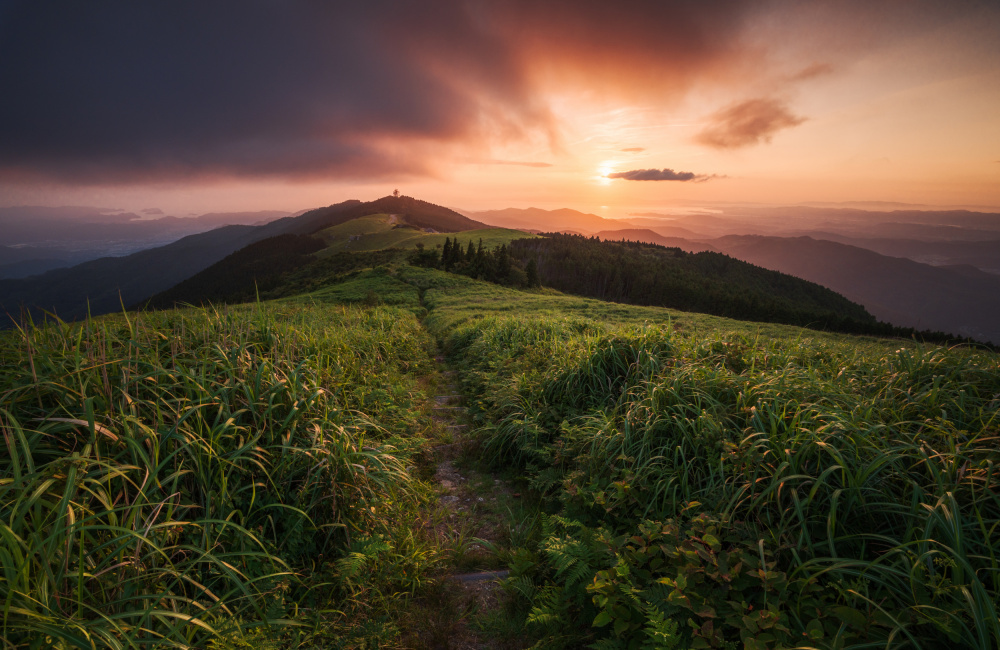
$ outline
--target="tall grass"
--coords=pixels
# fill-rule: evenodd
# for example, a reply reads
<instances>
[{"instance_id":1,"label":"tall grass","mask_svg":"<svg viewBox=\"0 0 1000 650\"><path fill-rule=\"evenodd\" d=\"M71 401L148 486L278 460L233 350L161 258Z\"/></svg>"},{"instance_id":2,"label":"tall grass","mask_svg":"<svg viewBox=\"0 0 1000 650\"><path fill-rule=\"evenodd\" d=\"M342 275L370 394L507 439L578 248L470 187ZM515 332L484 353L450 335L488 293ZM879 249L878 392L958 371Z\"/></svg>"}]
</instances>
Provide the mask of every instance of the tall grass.
<instances>
[{"instance_id":1,"label":"tall grass","mask_svg":"<svg viewBox=\"0 0 1000 650\"><path fill-rule=\"evenodd\" d=\"M737 621L730 630L707 609L694 614L677 604L686 593L680 586L661 614L698 629L678 633L678 643L740 642L821 647L995 647L1000 644L1000 473L1000 362L994 353L797 332L763 336L749 325L689 328L643 324L649 311L615 321L582 318L578 299L549 296L513 316L501 314L506 296L494 297L490 317L468 317L462 293L434 294L430 322L464 372L462 381L477 398L484 447L496 466L519 466L567 524L541 545L537 577L549 604L535 611L532 621L559 621L549 644L602 640L599 647L632 647L606 624L622 612L598 616L598 594L602 593L600 571L615 569L637 590L674 577L669 561L656 572L632 564L631 574L617 546L649 521L687 521L697 514L713 517L732 541L710 555L760 547L760 561L787 578L772 630ZM604 542L582 542L578 526L605 532ZM606 561L581 579L574 571L592 561L594 552ZM559 641L567 628L595 621L587 633ZM590 547L589 555L552 553L575 545ZM652 623L648 601L638 611Z\"/></svg>"},{"instance_id":2,"label":"tall grass","mask_svg":"<svg viewBox=\"0 0 1000 650\"><path fill-rule=\"evenodd\" d=\"M292 623L304 607L321 605L321 591L353 589L347 573L333 571L339 584L320 589L312 572L393 530L400 503L414 500L416 489L406 469L417 429L415 376L429 364L426 336L410 312L387 309L259 305L215 311L193 310L112 317L75 324L27 325L0 338L0 429L4 438L0 462L0 632L6 647L202 647L222 629Z\"/></svg>"}]
</instances>

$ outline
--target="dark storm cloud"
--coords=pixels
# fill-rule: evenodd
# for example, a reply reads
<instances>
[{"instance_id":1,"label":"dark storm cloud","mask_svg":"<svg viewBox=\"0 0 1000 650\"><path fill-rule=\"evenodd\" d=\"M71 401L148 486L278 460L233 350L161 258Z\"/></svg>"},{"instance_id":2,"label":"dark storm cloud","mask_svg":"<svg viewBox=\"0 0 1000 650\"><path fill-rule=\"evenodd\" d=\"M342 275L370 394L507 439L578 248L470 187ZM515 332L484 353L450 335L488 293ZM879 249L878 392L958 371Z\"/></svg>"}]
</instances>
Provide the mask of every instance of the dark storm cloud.
<instances>
[{"instance_id":1,"label":"dark storm cloud","mask_svg":"<svg viewBox=\"0 0 1000 650\"><path fill-rule=\"evenodd\" d=\"M432 158L445 146L541 133L557 144L558 131L538 88L547 73L591 74L594 81L641 86L656 74L663 93L689 85L696 77L735 60L744 13L739 2L724 2L707 9L693 4L633 0L612 7L603 3L445 0L414 3L377 1L364 3L243 3L6 2L0 17L0 178L44 177L73 182L124 182L233 176L338 177L433 173ZM643 80L621 73L622 66L642 62ZM670 65L648 65L650 60L672 61Z\"/></svg>"},{"instance_id":2,"label":"dark storm cloud","mask_svg":"<svg viewBox=\"0 0 1000 650\"><path fill-rule=\"evenodd\" d=\"M781 15L781 2L760 4L728 0L702 4L677 0L623 0L615 3L572 0L456 0L340 2L129 2L122 0L99 2L7 0L0 5L0 180L40 177L73 182L125 182L246 176L279 176L291 178L366 177L435 173L435 161L459 146L462 156L488 157L488 143L542 134L557 149L561 139L545 93L558 85L597 87L614 97L677 101L696 83L745 81L766 70L767 52L751 38L761 12ZM763 139L789 119L787 112L757 131L722 125L712 142L733 143Z\"/></svg>"},{"instance_id":3,"label":"dark storm cloud","mask_svg":"<svg viewBox=\"0 0 1000 650\"><path fill-rule=\"evenodd\" d=\"M776 99L758 98L733 104L719 111L710 117L709 123L695 138L696 142L714 148L728 149L744 147L770 141L773 135L779 130L796 126L802 123L806 119L792 114L784 104Z\"/></svg>"},{"instance_id":4,"label":"dark storm cloud","mask_svg":"<svg viewBox=\"0 0 1000 650\"><path fill-rule=\"evenodd\" d=\"M0 82L8 99L0 107L0 165L40 170L49 175L90 180L125 175L132 178L233 172L245 174L358 173L412 166L414 162L380 149L378 139L398 137L453 138L467 128L463 114L475 112L469 97L417 67L396 66L391 60L391 41L380 34L376 10L341 9L339 3L144 4L123 2L89 5L75 3L21 4L0 29Z\"/></svg>"},{"instance_id":5,"label":"dark storm cloud","mask_svg":"<svg viewBox=\"0 0 1000 650\"><path fill-rule=\"evenodd\" d=\"M706 180L710 177L695 174L691 172L676 172L670 169L665 168L663 169L643 169L611 173L607 175L607 178L616 179L621 179L635 181L693 181Z\"/></svg>"}]
</instances>

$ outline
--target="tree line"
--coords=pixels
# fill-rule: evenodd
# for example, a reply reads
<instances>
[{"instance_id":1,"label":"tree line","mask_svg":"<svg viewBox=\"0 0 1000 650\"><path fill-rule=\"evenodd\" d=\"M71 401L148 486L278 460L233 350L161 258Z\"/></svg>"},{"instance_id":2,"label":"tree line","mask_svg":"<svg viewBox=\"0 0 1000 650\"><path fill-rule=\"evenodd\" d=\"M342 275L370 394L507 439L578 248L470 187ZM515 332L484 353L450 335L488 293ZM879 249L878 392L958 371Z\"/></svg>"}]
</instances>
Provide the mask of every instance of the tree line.
<instances>
[{"instance_id":1,"label":"tree line","mask_svg":"<svg viewBox=\"0 0 1000 650\"><path fill-rule=\"evenodd\" d=\"M523 264L533 264L541 284L569 293L622 303L673 308L751 321L780 323L851 334L913 338L934 342L974 342L940 332L920 331L880 322L862 306L825 287L793 276L759 267L723 254L711 252L687 253L681 249L630 241L604 241L579 235L547 234L540 238L514 240L507 251L512 259Z\"/></svg>"},{"instance_id":2,"label":"tree line","mask_svg":"<svg viewBox=\"0 0 1000 650\"><path fill-rule=\"evenodd\" d=\"M523 261L511 256L506 245L502 244L491 249L485 248L480 237L478 244L469 239L467 246L463 246L456 235L453 241L449 236L440 250L436 248L426 248L421 244L417 244L417 249L409 258L409 262L416 266L438 269L503 285L521 288L538 287L540 283L537 264L534 259Z\"/></svg>"}]
</instances>

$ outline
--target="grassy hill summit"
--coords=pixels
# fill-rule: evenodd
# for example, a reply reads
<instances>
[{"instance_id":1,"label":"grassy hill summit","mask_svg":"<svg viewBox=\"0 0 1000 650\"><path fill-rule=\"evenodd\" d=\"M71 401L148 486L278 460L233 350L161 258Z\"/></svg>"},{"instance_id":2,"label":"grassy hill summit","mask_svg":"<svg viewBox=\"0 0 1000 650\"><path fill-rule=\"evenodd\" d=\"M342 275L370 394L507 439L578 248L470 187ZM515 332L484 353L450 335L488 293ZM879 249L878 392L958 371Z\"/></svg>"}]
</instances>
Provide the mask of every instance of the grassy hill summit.
<instances>
[{"instance_id":1,"label":"grassy hill summit","mask_svg":"<svg viewBox=\"0 0 1000 650\"><path fill-rule=\"evenodd\" d=\"M168 245L152 248L121 257L105 257L67 268L58 269L27 278L0 279L0 311L17 317L23 309L41 319L48 313L69 320L121 310L122 306L137 304L184 281L233 253L263 240L284 235L312 235L317 232L367 215L396 214L399 222L415 229L452 233L489 227L447 208L406 196L387 196L370 202L350 200L306 212L297 216L281 218L261 226L232 225L185 237ZM12 327L11 318L0 319L0 327Z\"/></svg>"},{"instance_id":2,"label":"grassy hill summit","mask_svg":"<svg viewBox=\"0 0 1000 650\"><path fill-rule=\"evenodd\" d=\"M295 218L294 225L284 231L295 234L311 234L328 227L337 225L360 217L379 214L396 214L401 222L416 228L429 228L442 232L457 232L487 227L484 223L469 218L451 209L411 197L393 194L369 202L350 201L307 212Z\"/></svg>"},{"instance_id":3,"label":"grassy hill summit","mask_svg":"<svg viewBox=\"0 0 1000 650\"><path fill-rule=\"evenodd\" d=\"M371 251L391 248L410 249L420 245L431 248L443 246L449 234L457 231L437 229L432 226L414 227L406 215L381 213L360 217L344 223L324 229L315 234L328 245L318 255L328 256L341 251ZM483 241L484 245L492 248L519 238L532 237L531 233L505 228L486 227L462 231L462 240ZM432 223L441 228L442 224L434 220L427 220L422 223Z\"/></svg>"}]
</instances>

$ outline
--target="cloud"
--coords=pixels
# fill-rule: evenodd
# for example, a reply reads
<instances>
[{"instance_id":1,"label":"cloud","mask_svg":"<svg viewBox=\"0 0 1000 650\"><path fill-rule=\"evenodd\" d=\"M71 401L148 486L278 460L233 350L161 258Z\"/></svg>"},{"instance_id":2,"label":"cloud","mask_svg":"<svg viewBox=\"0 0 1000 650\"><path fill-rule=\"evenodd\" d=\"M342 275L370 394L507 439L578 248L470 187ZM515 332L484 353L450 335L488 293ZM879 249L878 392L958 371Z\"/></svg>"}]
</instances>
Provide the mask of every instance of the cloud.
<instances>
[{"instance_id":1,"label":"cloud","mask_svg":"<svg viewBox=\"0 0 1000 650\"><path fill-rule=\"evenodd\" d=\"M645 151L645 147L627 147L629 148L624 148L620 150L623 152L641 152Z\"/></svg>"},{"instance_id":2,"label":"cloud","mask_svg":"<svg viewBox=\"0 0 1000 650\"><path fill-rule=\"evenodd\" d=\"M560 91L594 87L617 101L639 100L660 106L682 101L688 92L703 85L733 89L769 77L777 39L759 40L760 25L772 23L779 32L801 14L808 25L812 3L755 3L736 0L696 3L679 0L624 0L614 3L567 0L455 0L279 3L257 0L238 3L155 3L10 0L0 5L0 182L39 178L69 183L119 183L271 177L299 180L371 179L438 175L441 161L489 158L493 147L517 141L546 141L558 149L561 129L550 103ZM802 120L785 111L755 113L764 126L744 125L741 116L719 114L702 136L708 146L746 146ZM935 8L937 15L955 13L953 6L927 0L903 16L892 4L874 2L882 8L871 21L854 16L873 2L857 0L848 12L833 2L825 11L870 26L872 42L885 42L885 28ZM826 73L825 63L814 63L794 75L798 80ZM917 26L940 24L928 18ZM847 33L840 24L829 33Z\"/></svg>"},{"instance_id":3,"label":"cloud","mask_svg":"<svg viewBox=\"0 0 1000 650\"><path fill-rule=\"evenodd\" d=\"M147 215L163 215L165 214L162 209L156 208L148 208L141 210L141 213Z\"/></svg>"},{"instance_id":4,"label":"cloud","mask_svg":"<svg viewBox=\"0 0 1000 650\"><path fill-rule=\"evenodd\" d=\"M834 67L827 63L813 63L787 78L792 82L799 82L830 74L834 71Z\"/></svg>"},{"instance_id":5,"label":"cloud","mask_svg":"<svg viewBox=\"0 0 1000 650\"><path fill-rule=\"evenodd\" d=\"M610 173L605 177L613 179L621 179L633 181L679 181L684 182L688 181L701 182L712 179L719 178L724 178L724 176L714 175L699 175L692 172L676 172L671 169L666 168L662 169L643 169Z\"/></svg>"},{"instance_id":6,"label":"cloud","mask_svg":"<svg viewBox=\"0 0 1000 650\"><path fill-rule=\"evenodd\" d=\"M483 161L484 164L505 165L530 167L535 168L545 168L552 167L554 164L543 162L517 161L490 159L492 160Z\"/></svg>"},{"instance_id":7,"label":"cloud","mask_svg":"<svg viewBox=\"0 0 1000 650\"><path fill-rule=\"evenodd\" d=\"M794 127L804 122L805 118L793 115L783 103L776 99L758 98L733 104L712 115L707 126L695 136L695 141L700 144L714 148L725 149L741 148L764 142L769 142L775 133L782 129Z\"/></svg>"},{"instance_id":8,"label":"cloud","mask_svg":"<svg viewBox=\"0 0 1000 650\"><path fill-rule=\"evenodd\" d=\"M363 3L278 3L250 0L235 8L213 3L112 3L88 6L66 0L45 4L16 0L6 5L0 23L0 143L0 182L40 179L79 184L206 180L239 177L277 177L297 180L375 178L438 174L438 161L487 156L492 145L541 137L558 149L560 133L548 101L555 82L597 84L616 94L647 93L678 97L703 79L754 63L759 56L741 45L739 35L752 16L743 2L726 0L707 6L656 0L625 0L617 4L519 0L431 0L421 3L379 0Z\"/></svg>"}]
</instances>

